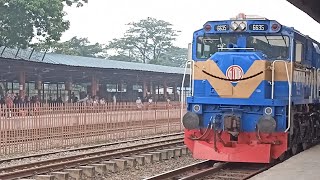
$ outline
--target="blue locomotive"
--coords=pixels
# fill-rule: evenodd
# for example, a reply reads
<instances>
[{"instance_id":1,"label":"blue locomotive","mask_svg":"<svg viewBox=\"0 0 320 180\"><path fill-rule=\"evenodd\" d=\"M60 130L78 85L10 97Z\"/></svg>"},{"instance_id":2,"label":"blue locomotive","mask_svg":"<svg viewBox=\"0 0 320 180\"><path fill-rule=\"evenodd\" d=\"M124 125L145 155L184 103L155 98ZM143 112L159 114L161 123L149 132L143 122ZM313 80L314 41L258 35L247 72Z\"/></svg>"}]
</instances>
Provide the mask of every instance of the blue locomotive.
<instances>
[{"instance_id":1,"label":"blue locomotive","mask_svg":"<svg viewBox=\"0 0 320 180\"><path fill-rule=\"evenodd\" d=\"M268 163L274 159L281 158L288 152L295 154L301 149L305 149L318 140L320 123L319 119L320 73L320 44L311 38L302 34L293 28L284 26L276 21L257 16L248 16L240 14L235 18L222 21L209 21L205 23L202 29L195 31L193 35L192 54L192 96L187 98L188 111L184 116L182 121L185 128L185 143L192 152L194 158L236 162L253 162Z\"/></svg>"}]
</instances>

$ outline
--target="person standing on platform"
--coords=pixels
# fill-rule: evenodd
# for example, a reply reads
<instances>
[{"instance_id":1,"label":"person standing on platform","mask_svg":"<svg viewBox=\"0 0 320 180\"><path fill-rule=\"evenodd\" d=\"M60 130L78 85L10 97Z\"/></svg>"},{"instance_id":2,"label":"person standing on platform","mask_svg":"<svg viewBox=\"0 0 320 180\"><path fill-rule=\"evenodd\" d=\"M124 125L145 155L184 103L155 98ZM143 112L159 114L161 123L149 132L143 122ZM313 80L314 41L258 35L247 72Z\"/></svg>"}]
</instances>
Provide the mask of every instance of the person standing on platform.
<instances>
[{"instance_id":1,"label":"person standing on platform","mask_svg":"<svg viewBox=\"0 0 320 180\"><path fill-rule=\"evenodd\" d=\"M141 100L139 96L136 101L137 108L141 109L143 105Z\"/></svg>"},{"instance_id":2,"label":"person standing on platform","mask_svg":"<svg viewBox=\"0 0 320 180\"><path fill-rule=\"evenodd\" d=\"M150 106L153 102L153 101L152 97L149 97L148 102Z\"/></svg>"},{"instance_id":3,"label":"person standing on platform","mask_svg":"<svg viewBox=\"0 0 320 180\"><path fill-rule=\"evenodd\" d=\"M166 104L167 108L169 108L171 107L170 101L171 103L170 97L167 97L166 102L167 100L167 106Z\"/></svg>"},{"instance_id":4,"label":"person standing on platform","mask_svg":"<svg viewBox=\"0 0 320 180\"><path fill-rule=\"evenodd\" d=\"M7 114L8 112L7 117L10 118L12 117L12 110L14 102L13 101L13 97L9 94L8 93L5 99L5 103L7 108Z\"/></svg>"},{"instance_id":5,"label":"person standing on platform","mask_svg":"<svg viewBox=\"0 0 320 180\"><path fill-rule=\"evenodd\" d=\"M101 98L99 103L101 104L99 105L105 105L106 103L104 98Z\"/></svg>"},{"instance_id":6,"label":"person standing on platform","mask_svg":"<svg viewBox=\"0 0 320 180\"><path fill-rule=\"evenodd\" d=\"M113 101L114 105L116 105L117 99L115 93L113 96Z\"/></svg>"}]
</instances>

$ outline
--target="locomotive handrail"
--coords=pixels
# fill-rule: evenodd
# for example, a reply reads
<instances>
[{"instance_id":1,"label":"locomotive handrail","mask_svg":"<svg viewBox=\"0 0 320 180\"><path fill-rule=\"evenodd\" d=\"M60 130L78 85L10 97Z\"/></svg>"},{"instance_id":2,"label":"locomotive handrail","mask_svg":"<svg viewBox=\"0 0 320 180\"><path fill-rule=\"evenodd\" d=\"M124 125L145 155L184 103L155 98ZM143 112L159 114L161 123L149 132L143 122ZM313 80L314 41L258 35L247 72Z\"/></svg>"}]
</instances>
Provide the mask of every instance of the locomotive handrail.
<instances>
[{"instance_id":1,"label":"locomotive handrail","mask_svg":"<svg viewBox=\"0 0 320 180\"><path fill-rule=\"evenodd\" d=\"M191 96L195 95L194 94L194 63L195 63L192 59L190 62L190 69L191 67L190 72L190 83L189 86L190 84Z\"/></svg>"},{"instance_id":2,"label":"locomotive handrail","mask_svg":"<svg viewBox=\"0 0 320 180\"><path fill-rule=\"evenodd\" d=\"M293 79L293 71L294 73L293 66L294 68L293 64L293 60L294 54L295 53L293 43L294 45L294 40L292 37L291 40L290 45L291 43L290 52L290 61L291 65L290 63L291 75L291 79L289 89L289 98L288 96L289 101L288 108L289 108L288 113L288 126L285 131L285 133L286 131L287 133L291 126L291 106L292 102L291 104L292 90L292 86L291 86Z\"/></svg>"},{"instance_id":3,"label":"locomotive handrail","mask_svg":"<svg viewBox=\"0 0 320 180\"><path fill-rule=\"evenodd\" d=\"M272 84L271 95L271 99L274 99L274 86L275 70L275 63L278 62L283 62L285 66L286 70L287 79L288 81L288 85L291 86L289 74L287 64L288 63L284 60L274 60L272 63L272 81L271 86Z\"/></svg>"},{"instance_id":4,"label":"locomotive handrail","mask_svg":"<svg viewBox=\"0 0 320 180\"><path fill-rule=\"evenodd\" d=\"M190 42L188 45L188 59L186 63L185 64L185 68L183 77L181 86L182 89L183 87L184 87L185 79L187 71L188 65L190 62L190 80L189 85L191 92L191 96L193 96L193 90L194 92L193 85L193 84L194 67L194 63L192 59L192 50L191 52L192 45ZM182 123L183 114L184 102L184 93L183 88L181 92L180 96L181 95L180 99L181 101L181 108L180 112L181 122Z\"/></svg>"},{"instance_id":5,"label":"locomotive handrail","mask_svg":"<svg viewBox=\"0 0 320 180\"><path fill-rule=\"evenodd\" d=\"M289 74L288 70L287 63L285 60L274 60L272 63L272 81L271 86L272 84L271 94L271 98L274 99L274 87L275 65L276 62L283 62L285 66L286 70L286 72L288 83L288 92L289 90L288 95L289 96L288 99L289 103L288 104L288 126L286 130L284 131L286 132L290 129L291 123L291 94L292 88ZM292 60L291 62L291 67L292 65Z\"/></svg>"},{"instance_id":6,"label":"locomotive handrail","mask_svg":"<svg viewBox=\"0 0 320 180\"><path fill-rule=\"evenodd\" d=\"M180 110L181 117L180 115L181 119L181 123L182 121L183 116L184 100L184 92L183 88L185 83L185 79L187 71L188 66L189 62L190 64L194 64L192 63L193 61L191 60L187 60L187 62L185 64L185 68L183 77L181 87L182 88L181 93L180 102L181 100L181 112ZM192 75L194 74L191 74L192 69L191 71L190 69L190 84L191 82L191 80L193 76ZM192 92L192 96L193 94L193 89L191 89ZM189 83L190 89L191 87L191 83L190 85Z\"/></svg>"},{"instance_id":7,"label":"locomotive handrail","mask_svg":"<svg viewBox=\"0 0 320 180\"><path fill-rule=\"evenodd\" d=\"M317 82L316 84L316 98L319 98L320 94L319 91L320 93L320 89ZM318 81L319 77L318 74L319 76L320 69L317 69L316 72L316 81Z\"/></svg>"},{"instance_id":8,"label":"locomotive handrail","mask_svg":"<svg viewBox=\"0 0 320 180\"><path fill-rule=\"evenodd\" d=\"M311 99L314 99L315 97L315 92L316 94L315 89L317 88L314 87L315 85L314 81L316 77L315 76L316 72L315 74L316 71L316 68L314 67L313 66L311 71L310 69L310 76L312 77L311 82ZM310 100L310 97L309 98Z\"/></svg>"}]
</instances>

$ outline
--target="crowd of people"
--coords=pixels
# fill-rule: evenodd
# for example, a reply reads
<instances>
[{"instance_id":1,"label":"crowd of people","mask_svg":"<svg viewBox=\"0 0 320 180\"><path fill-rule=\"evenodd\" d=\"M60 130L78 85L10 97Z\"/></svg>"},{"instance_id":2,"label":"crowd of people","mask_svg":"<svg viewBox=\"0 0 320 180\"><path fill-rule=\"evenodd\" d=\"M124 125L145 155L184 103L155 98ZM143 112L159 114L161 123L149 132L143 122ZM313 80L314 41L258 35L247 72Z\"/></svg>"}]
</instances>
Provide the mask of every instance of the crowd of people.
<instances>
[{"instance_id":1,"label":"crowd of people","mask_svg":"<svg viewBox=\"0 0 320 180\"><path fill-rule=\"evenodd\" d=\"M44 103L48 103L50 105L54 104L73 103L80 103L88 105L102 105L112 102L110 103L116 104L117 102L117 98L115 94L112 97L112 101L107 102L106 98L102 97L86 95L84 98L80 99L73 93L71 93L70 99L66 101L63 101L63 98L60 96L55 99L53 99L51 95L46 101L42 102ZM40 98L37 96L27 97L29 96L22 96L17 93L7 93L6 95L1 97L0 102L3 108L4 107L10 108L15 107L24 107L33 105L40 105ZM136 105L138 108L142 108L144 103L150 105L154 103L154 98L150 95L149 95L144 98L137 97L135 101ZM167 96L161 95L157 100L157 102L167 102L169 105L171 100L169 96Z\"/></svg>"},{"instance_id":2,"label":"crowd of people","mask_svg":"<svg viewBox=\"0 0 320 180\"><path fill-rule=\"evenodd\" d=\"M100 104L103 105L107 103L106 98L103 97L86 95L86 97L82 99L79 100L74 94L75 93L72 93L69 102L74 103L84 103L88 105L96 105ZM144 103L152 104L154 101L152 96L151 95L147 95L146 97L142 99L143 98L138 97L136 100L137 107L139 107ZM160 95L157 101L160 102L166 102L170 104L171 99L170 98L168 94L166 97L164 95ZM117 99L116 94L113 94L111 100L112 101L107 101L109 102L111 102L115 104L117 103Z\"/></svg>"},{"instance_id":3,"label":"crowd of people","mask_svg":"<svg viewBox=\"0 0 320 180\"><path fill-rule=\"evenodd\" d=\"M26 96L22 96L17 93L15 94L11 93L7 93L5 96L1 97L0 101L2 109L2 113L8 117L19 116L23 114L34 115L39 112L40 107L42 107L40 99L38 96L34 96L30 97ZM108 103L115 105L117 104L117 99L116 95L112 95L112 102L108 101L103 97L99 98L98 96L93 96L87 95L86 97L79 100L74 93L71 93L70 99L64 102L61 96L54 99L50 96L44 103L48 103L50 108L56 104L60 105L66 103L79 103L84 104L88 106L98 106L104 105ZM154 107L155 103L153 98L150 94L144 98L137 97L135 101L135 105L137 109L148 109ZM160 99L163 103L163 99L165 99L166 107L171 107L170 101L172 101L168 95L166 99L163 95L163 97L159 97L158 103Z\"/></svg>"},{"instance_id":4,"label":"crowd of people","mask_svg":"<svg viewBox=\"0 0 320 180\"><path fill-rule=\"evenodd\" d=\"M136 104L137 108L141 109L142 108L144 107L144 101L148 107L149 106L153 104L153 100L152 96L146 96L143 101L139 96L136 100ZM170 106L170 100L171 102L169 95L166 99L165 97L167 103L166 104L169 108Z\"/></svg>"},{"instance_id":5,"label":"crowd of people","mask_svg":"<svg viewBox=\"0 0 320 180\"><path fill-rule=\"evenodd\" d=\"M39 96L32 96L31 98L27 96L22 96L17 93L16 94L12 93L7 93L7 94L3 96L2 95L0 100L1 106L1 116L3 115L7 117L18 116L26 114L28 115L32 115L37 113L39 109L40 105L40 101L38 97Z\"/></svg>"},{"instance_id":6,"label":"crowd of people","mask_svg":"<svg viewBox=\"0 0 320 180\"><path fill-rule=\"evenodd\" d=\"M39 104L40 102L38 96L32 96L31 98L27 96L21 96L17 93L15 94L11 93L7 93L6 95L1 97L0 102L1 106L6 105L6 107L13 108L11 107L17 106L15 107L28 105L35 104Z\"/></svg>"}]
</instances>

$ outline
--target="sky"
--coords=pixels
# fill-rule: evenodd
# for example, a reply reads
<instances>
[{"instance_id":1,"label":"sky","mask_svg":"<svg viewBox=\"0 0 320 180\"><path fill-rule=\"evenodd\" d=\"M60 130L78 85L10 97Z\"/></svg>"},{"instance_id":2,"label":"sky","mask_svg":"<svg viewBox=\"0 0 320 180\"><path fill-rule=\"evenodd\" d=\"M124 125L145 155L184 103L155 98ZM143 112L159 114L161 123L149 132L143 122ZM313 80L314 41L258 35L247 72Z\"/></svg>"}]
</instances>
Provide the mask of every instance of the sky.
<instances>
[{"instance_id":1,"label":"sky","mask_svg":"<svg viewBox=\"0 0 320 180\"><path fill-rule=\"evenodd\" d=\"M188 43L192 42L192 35L194 31L202 28L203 24L208 21L227 20L235 16L240 13L244 13L250 15L257 15L265 17L271 20L275 20L284 25L294 28L320 42L320 24L303 12L285 0L204 0L200 1L182 0L93 0L89 0L89 3L80 8L72 7L64 8L67 14L66 19L70 20L70 29L63 34L61 41L65 41L70 39L74 36L82 37L86 37L93 43L99 42L105 44L114 38L120 38L128 28L127 23L132 22L136 22L147 17L151 17L163 20L172 23L174 29L182 31L175 42L176 46L187 48Z\"/></svg>"}]
</instances>

